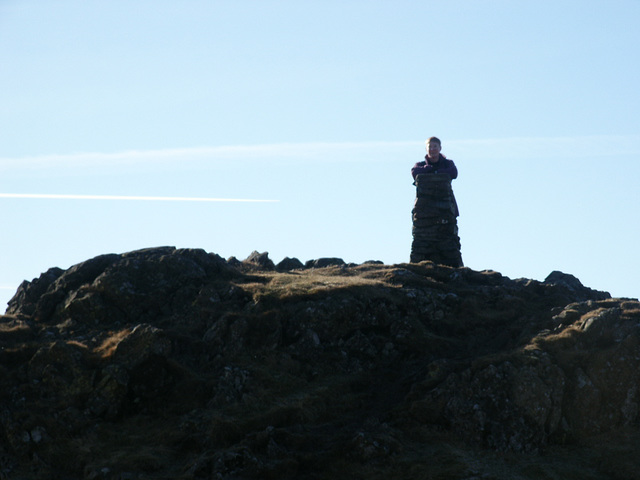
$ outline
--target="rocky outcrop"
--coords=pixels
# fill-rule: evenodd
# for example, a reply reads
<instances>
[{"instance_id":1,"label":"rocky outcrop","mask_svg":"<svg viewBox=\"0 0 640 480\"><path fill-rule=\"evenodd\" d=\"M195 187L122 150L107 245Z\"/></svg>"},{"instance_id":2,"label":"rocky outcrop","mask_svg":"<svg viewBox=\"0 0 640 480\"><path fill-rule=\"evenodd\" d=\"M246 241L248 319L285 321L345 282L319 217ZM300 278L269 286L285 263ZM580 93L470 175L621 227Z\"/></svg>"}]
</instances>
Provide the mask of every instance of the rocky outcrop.
<instances>
[{"instance_id":1,"label":"rocky outcrop","mask_svg":"<svg viewBox=\"0 0 640 480\"><path fill-rule=\"evenodd\" d=\"M278 268L263 252L240 263L198 250L165 247L93 258L65 271L55 268L20 286L0 324L0 478L144 479L149 478L338 478L581 479L638 478L640 434L640 302L588 289L572 276L555 271L543 282L525 279L512 280L496 272L447 267L429 262L387 265L375 261L357 266L333 259L304 263L290 260Z\"/></svg>"}]
</instances>

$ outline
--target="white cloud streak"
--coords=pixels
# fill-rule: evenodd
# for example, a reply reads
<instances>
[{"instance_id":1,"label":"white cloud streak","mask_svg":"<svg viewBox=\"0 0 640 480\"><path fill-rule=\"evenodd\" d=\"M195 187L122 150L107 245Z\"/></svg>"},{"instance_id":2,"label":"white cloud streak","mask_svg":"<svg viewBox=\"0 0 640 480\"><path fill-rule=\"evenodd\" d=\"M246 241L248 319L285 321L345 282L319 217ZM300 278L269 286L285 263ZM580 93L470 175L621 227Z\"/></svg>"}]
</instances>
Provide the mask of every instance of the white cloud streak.
<instances>
[{"instance_id":1,"label":"white cloud streak","mask_svg":"<svg viewBox=\"0 0 640 480\"><path fill-rule=\"evenodd\" d=\"M308 143L289 143L254 145L240 145L151 150L133 150L109 153L97 152L84 152L68 154L52 154L14 158L0 158L0 169L32 167L89 166L133 164L131 163L190 161L197 160L224 160L247 159L283 158L296 159L308 157L331 158L326 156L330 152L362 150L381 148L390 148L415 145L420 145L420 142L350 142L332 143L310 142Z\"/></svg>"},{"instance_id":2,"label":"white cloud streak","mask_svg":"<svg viewBox=\"0 0 640 480\"><path fill-rule=\"evenodd\" d=\"M531 137L461 140L443 141L443 150L447 147L449 152L453 149L458 156L481 159L523 159L555 157L560 158L582 158L591 156L606 157L624 155L640 155L640 135L596 135L592 136L558 137Z\"/></svg>"},{"instance_id":3,"label":"white cloud streak","mask_svg":"<svg viewBox=\"0 0 640 480\"><path fill-rule=\"evenodd\" d=\"M97 200L120 201L146 201L169 202L221 202L272 203L277 202L280 200L257 199L243 199L221 198L185 197L140 196L93 195L52 194L35 194L25 193L21 194L15 193L0 193L0 198L13 199L44 199L67 200Z\"/></svg>"},{"instance_id":4,"label":"white cloud streak","mask_svg":"<svg viewBox=\"0 0 640 480\"><path fill-rule=\"evenodd\" d=\"M28 156L17 158L0 158L0 171L33 168L42 168L118 166L149 163L153 164L183 162L239 160L253 161L258 160L298 161L304 159L327 162L340 161L368 161L373 153L380 159L380 154L388 153L391 161L394 152L416 149L421 152L424 148L424 140L409 141L284 143L256 145L238 145L150 150L131 150L111 153L97 152ZM640 135L595 135L593 136L498 138L492 139L443 139L443 151L454 152L458 156L481 159L490 158L532 158L552 155L565 158L583 157L587 155L607 156L640 154Z\"/></svg>"}]
</instances>

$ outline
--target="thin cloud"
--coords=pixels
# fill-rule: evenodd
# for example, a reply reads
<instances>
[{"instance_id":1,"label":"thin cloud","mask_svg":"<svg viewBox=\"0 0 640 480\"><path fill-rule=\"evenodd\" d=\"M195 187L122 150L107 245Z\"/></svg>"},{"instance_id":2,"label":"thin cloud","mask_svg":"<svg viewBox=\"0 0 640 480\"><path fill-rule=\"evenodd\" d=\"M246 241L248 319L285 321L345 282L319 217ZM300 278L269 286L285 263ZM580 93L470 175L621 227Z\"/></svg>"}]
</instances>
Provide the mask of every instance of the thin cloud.
<instances>
[{"instance_id":1,"label":"thin cloud","mask_svg":"<svg viewBox=\"0 0 640 480\"><path fill-rule=\"evenodd\" d=\"M396 152L415 148L422 151L424 143L424 139L412 141L282 143L255 145L236 145L148 150L130 150L110 153L93 152L0 158L0 171L7 170L34 168L86 167L107 166L111 167L150 163L157 165L163 163L236 160L241 159L269 159L273 161L298 161L302 159L311 159L324 162L369 161L374 153L378 159L381 154L388 153L390 157ZM473 158L533 158L543 155L550 155L575 158L595 154L602 156L640 154L640 135L596 135L591 136L557 137L524 137L481 139L442 139L446 152ZM348 152L349 156L338 156Z\"/></svg>"},{"instance_id":2,"label":"thin cloud","mask_svg":"<svg viewBox=\"0 0 640 480\"><path fill-rule=\"evenodd\" d=\"M111 153L97 152L83 152L68 154L53 154L12 158L0 158L0 169L35 167L75 167L105 165L119 165L136 163L172 161L244 159L249 158L291 158L295 159L309 157L328 158L324 155L330 152L350 150L361 150L416 145L420 142L342 142L334 143L311 142L307 143L286 143L255 145L238 145L147 150L131 150Z\"/></svg>"},{"instance_id":3,"label":"thin cloud","mask_svg":"<svg viewBox=\"0 0 640 480\"><path fill-rule=\"evenodd\" d=\"M456 156L467 157L477 159L515 159L546 158L550 156L561 158L581 158L594 156L640 155L640 135L596 135L594 136L557 137L524 137L468 140L454 140L446 142L447 152L455 151Z\"/></svg>"},{"instance_id":4,"label":"thin cloud","mask_svg":"<svg viewBox=\"0 0 640 480\"><path fill-rule=\"evenodd\" d=\"M0 193L0 198L17 199L44 199L67 200L96 200L119 201L145 201L168 202L223 202L268 203L278 202L280 200L260 199L244 199L222 198L188 197L173 197L151 196L127 196L105 195L84 195L62 194L35 194L27 193L23 194L13 193Z\"/></svg>"}]
</instances>

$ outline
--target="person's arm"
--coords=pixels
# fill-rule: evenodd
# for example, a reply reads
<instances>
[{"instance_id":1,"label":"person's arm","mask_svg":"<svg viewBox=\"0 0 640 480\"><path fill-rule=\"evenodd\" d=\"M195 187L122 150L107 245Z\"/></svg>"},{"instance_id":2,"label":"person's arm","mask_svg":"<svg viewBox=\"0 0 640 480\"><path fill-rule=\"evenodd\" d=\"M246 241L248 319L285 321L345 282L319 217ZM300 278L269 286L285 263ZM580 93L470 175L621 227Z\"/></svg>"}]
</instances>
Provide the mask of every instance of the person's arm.
<instances>
[{"instance_id":1,"label":"person's arm","mask_svg":"<svg viewBox=\"0 0 640 480\"><path fill-rule=\"evenodd\" d=\"M448 160L441 166L435 166L431 171L431 173L444 173L449 175L452 179L456 179L458 175L457 169L453 161Z\"/></svg>"},{"instance_id":2,"label":"person's arm","mask_svg":"<svg viewBox=\"0 0 640 480\"><path fill-rule=\"evenodd\" d=\"M417 175L423 174L434 173L434 169L433 166L429 165L425 162L417 162L411 170L411 173L415 181Z\"/></svg>"}]
</instances>

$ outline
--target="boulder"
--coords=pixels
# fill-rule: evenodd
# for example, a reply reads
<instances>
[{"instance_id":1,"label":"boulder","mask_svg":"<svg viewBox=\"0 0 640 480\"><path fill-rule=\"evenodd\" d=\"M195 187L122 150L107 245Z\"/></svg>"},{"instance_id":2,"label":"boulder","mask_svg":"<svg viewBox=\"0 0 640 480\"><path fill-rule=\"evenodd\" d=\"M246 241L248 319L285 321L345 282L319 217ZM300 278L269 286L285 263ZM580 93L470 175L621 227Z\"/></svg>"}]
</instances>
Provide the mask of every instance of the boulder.
<instances>
[{"instance_id":1,"label":"boulder","mask_svg":"<svg viewBox=\"0 0 640 480\"><path fill-rule=\"evenodd\" d=\"M346 265L343 259L335 257L325 257L312 260L308 260L305 264L305 268L324 268L332 266L342 266Z\"/></svg>"},{"instance_id":2,"label":"boulder","mask_svg":"<svg viewBox=\"0 0 640 480\"><path fill-rule=\"evenodd\" d=\"M283 260L276 265L276 270L281 271L288 271L300 269L304 268L304 264L298 259L294 257L294 258L285 257Z\"/></svg>"},{"instance_id":3,"label":"boulder","mask_svg":"<svg viewBox=\"0 0 640 480\"><path fill-rule=\"evenodd\" d=\"M262 269L270 270L274 270L275 266L272 260L268 256L268 252L261 253L254 251L242 262L245 264Z\"/></svg>"}]
</instances>

